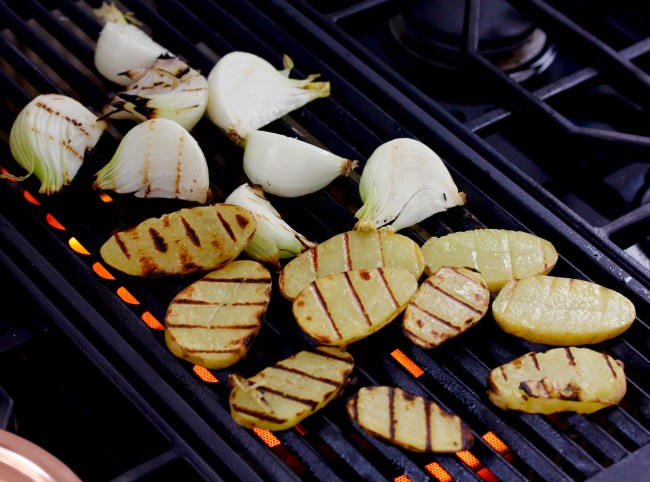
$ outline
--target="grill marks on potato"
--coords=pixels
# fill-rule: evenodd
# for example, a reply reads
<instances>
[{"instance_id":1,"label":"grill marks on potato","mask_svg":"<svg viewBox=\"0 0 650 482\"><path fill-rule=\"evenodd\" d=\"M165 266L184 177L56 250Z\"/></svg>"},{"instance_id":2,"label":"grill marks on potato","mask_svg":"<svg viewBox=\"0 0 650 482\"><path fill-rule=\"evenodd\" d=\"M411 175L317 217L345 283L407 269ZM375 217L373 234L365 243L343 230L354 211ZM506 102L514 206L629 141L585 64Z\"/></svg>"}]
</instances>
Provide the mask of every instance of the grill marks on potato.
<instances>
[{"instance_id":1,"label":"grill marks on potato","mask_svg":"<svg viewBox=\"0 0 650 482\"><path fill-rule=\"evenodd\" d=\"M407 305L402 322L404 333L412 342L425 349L438 346L447 340L465 331L478 322L486 314L490 300L490 294L486 283L478 273L467 268L442 267L422 284L413 298Z\"/></svg>"},{"instance_id":2,"label":"grill marks on potato","mask_svg":"<svg viewBox=\"0 0 650 482\"><path fill-rule=\"evenodd\" d=\"M558 258L557 252L551 243L534 235L524 232L495 229L481 229L469 231L452 233L438 238L433 237L426 241L422 247L422 252L426 265L426 272L429 276L443 266L469 267L478 271L486 281L490 292L497 293L509 280L547 273L555 266Z\"/></svg>"},{"instance_id":3,"label":"grill marks on potato","mask_svg":"<svg viewBox=\"0 0 650 482\"><path fill-rule=\"evenodd\" d=\"M411 274L401 268L378 268L376 269L343 272L316 279L298 295L293 304L293 314L301 328L320 344L344 346L370 335L386 325L402 312L409 300L417 290L417 281Z\"/></svg>"},{"instance_id":4,"label":"grill marks on potato","mask_svg":"<svg viewBox=\"0 0 650 482\"><path fill-rule=\"evenodd\" d=\"M373 386L362 388L348 400L346 407L349 415L363 430L372 435L409 450L420 452L454 452L467 449L473 444L473 437L469 428L460 418L447 412L435 403L422 397L411 394L398 388L386 386Z\"/></svg>"},{"instance_id":5,"label":"grill marks on potato","mask_svg":"<svg viewBox=\"0 0 650 482\"><path fill-rule=\"evenodd\" d=\"M249 379L245 379L236 374L231 376L230 382L233 387L230 397L231 414L236 422L245 427L257 427L272 430L281 430L289 428L323 407L340 392L352 372L354 365L353 358L343 350L332 347L317 347L316 349L303 351L263 370Z\"/></svg>"},{"instance_id":6,"label":"grill marks on potato","mask_svg":"<svg viewBox=\"0 0 650 482\"><path fill-rule=\"evenodd\" d=\"M385 230L363 231L350 231L336 235L329 239L306 251L288 263L282 271L279 280L279 286L282 293L287 299L292 300L311 282L318 278L341 272L388 267L400 267L410 272L416 279L420 277L424 269L424 263L419 245L410 239L402 235Z\"/></svg>"},{"instance_id":7,"label":"grill marks on potato","mask_svg":"<svg viewBox=\"0 0 650 482\"><path fill-rule=\"evenodd\" d=\"M116 233L108 239L100 249L101 256L110 266L131 275L148 277L189 273L215 269L236 258L253 236L256 226L255 220L249 212L237 206L221 204L188 208L156 218L148 219L136 226Z\"/></svg>"},{"instance_id":8,"label":"grill marks on potato","mask_svg":"<svg viewBox=\"0 0 650 482\"><path fill-rule=\"evenodd\" d=\"M616 291L583 280L545 276L533 276L519 280L514 280L505 285L492 304L492 312L497 323L504 331L532 342L561 346L595 344L614 337L625 331L633 322L636 316L635 308L631 301Z\"/></svg>"},{"instance_id":9,"label":"grill marks on potato","mask_svg":"<svg viewBox=\"0 0 650 482\"><path fill-rule=\"evenodd\" d=\"M494 369L488 378L488 396L493 403L501 408L518 410L530 413L553 413L565 411L573 411L579 413L591 413L606 407L619 403L626 391L626 381L622 366L608 355L586 348L564 347L549 350L544 353L529 353L511 362Z\"/></svg>"},{"instance_id":10,"label":"grill marks on potato","mask_svg":"<svg viewBox=\"0 0 650 482\"><path fill-rule=\"evenodd\" d=\"M260 327L270 299L271 291L271 277L267 269L258 262L246 260L234 261L222 268L208 274L179 293L171 302L165 318L165 338L168 346L175 355L207 368L222 368L232 365L244 356Z\"/></svg>"}]
</instances>

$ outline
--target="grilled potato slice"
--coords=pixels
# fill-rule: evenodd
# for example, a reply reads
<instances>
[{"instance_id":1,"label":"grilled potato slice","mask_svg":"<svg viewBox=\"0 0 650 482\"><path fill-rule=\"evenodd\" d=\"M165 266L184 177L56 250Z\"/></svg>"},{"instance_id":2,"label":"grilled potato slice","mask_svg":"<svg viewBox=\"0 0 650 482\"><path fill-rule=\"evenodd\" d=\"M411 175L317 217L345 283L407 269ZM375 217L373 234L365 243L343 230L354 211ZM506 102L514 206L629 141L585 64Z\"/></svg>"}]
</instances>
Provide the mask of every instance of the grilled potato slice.
<instances>
[{"instance_id":1,"label":"grilled potato slice","mask_svg":"<svg viewBox=\"0 0 650 482\"><path fill-rule=\"evenodd\" d=\"M449 267L443 267L430 276L419 288L417 292L406 307L402 321L404 333L413 343L425 349L436 347L448 339L458 335L477 323L486 314L490 301L490 294L486 283L478 272L467 268Z\"/></svg>"},{"instance_id":2,"label":"grilled potato slice","mask_svg":"<svg viewBox=\"0 0 650 482\"><path fill-rule=\"evenodd\" d=\"M271 296L271 277L269 271L259 262L247 260L236 260L219 269L208 274L178 293L169 305L165 319L165 340L169 349L174 355L210 369L224 368L233 364L245 356L262 323Z\"/></svg>"},{"instance_id":3,"label":"grilled potato slice","mask_svg":"<svg viewBox=\"0 0 650 482\"><path fill-rule=\"evenodd\" d=\"M293 303L293 314L301 328L320 344L344 346L368 336L386 325L401 313L418 288L417 282L412 274L402 268L377 268L375 269L342 272L319 278L310 283L296 298Z\"/></svg>"},{"instance_id":4,"label":"grilled potato slice","mask_svg":"<svg viewBox=\"0 0 650 482\"><path fill-rule=\"evenodd\" d=\"M582 280L541 275L512 281L505 285L492 304L492 311L495 321L504 331L532 342L560 346L567 346L593 344L612 338L620 334L630 326L636 317L635 307L631 301L618 292L590 282Z\"/></svg>"},{"instance_id":5,"label":"grilled potato slice","mask_svg":"<svg viewBox=\"0 0 650 482\"><path fill-rule=\"evenodd\" d=\"M531 352L511 362L492 370L489 377L487 393L491 401L500 408L517 410L522 412L548 414L567 411L587 414L619 403L626 392L626 379L622 364L608 355L586 348L565 347L548 350L544 353Z\"/></svg>"},{"instance_id":6,"label":"grilled potato slice","mask_svg":"<svg viewBox=\"0 0 650 482\"><path fill-rule=\"evenodd\" d=\"M424 271L424 262L419 245L407 237L384 229L367 231L350 231L339 234L321 243L290 261L281 272L279 279L279 288L286 298L293 301L296 297L309 283L318 278L340 272L386 267L399 267L407 270L418 280Z\"/></svg>"},{"instance_id":7,"label":"grilled potato slice","mask_svg":"<svg viewBox=\"0 0 650 482\"><path fill-rule=\"evenodd\" d=\"M421 249L426 264L425 273L429 276L443 266L461 266L474 268L479 271L486 282L491 293L497 293L510 279L519 279L529 276L549 273L558 260L558 253L550 242L528 233L524 232L495 229L479 229L470 231L452 233L438 238L432 237L425 242Z\"/></svg>"},{"instance_id":8,"label":"grilled potato slice","mask_svg":"<svg viewBox=\"0 0 650 482\"><path fill-rule=\"evenodd\" d=\"M238 424L248 428L256 427L271 430L281 430L288 429L322 408L339 394L345 385L354 367L354 361L351 355L336 347L317 347L310 351L303 351L263 370L249 379L245 379L237 374L231 375L230 382L233 388L229 399L232 417Z\"/></svg>"},{"instance_id":9,"label":"grilled potato slice","mask_svg":"<svg viewBox=\"0 0 650 482\"><path fill-rule=\"evenodd\" d=\"M214 205L185 208L158 218L150 218L136 226L114 233L100 249L100 254L106 263L119 270L130 275L145 277L186 274L216 269L237 257L253 236L256 228L255 220L250 212L240 207L226 204L212 204Z\"/></svg>"},{"instance_id":10,"label":"grilled potato slice","mask_svg":"<svg viewBox=\"0 0 650 482\"><path fill-rule=\"evenodd\" d=\"M363 430L372 435L411 451L420 452L456 452L470 448L473 442L473 436L468 426L457 416L447 412L434 402L393 387L385 386L371 386L359 389L357 393L348 400L346 408L349 415Z\"/></svg>"}]
</instances>

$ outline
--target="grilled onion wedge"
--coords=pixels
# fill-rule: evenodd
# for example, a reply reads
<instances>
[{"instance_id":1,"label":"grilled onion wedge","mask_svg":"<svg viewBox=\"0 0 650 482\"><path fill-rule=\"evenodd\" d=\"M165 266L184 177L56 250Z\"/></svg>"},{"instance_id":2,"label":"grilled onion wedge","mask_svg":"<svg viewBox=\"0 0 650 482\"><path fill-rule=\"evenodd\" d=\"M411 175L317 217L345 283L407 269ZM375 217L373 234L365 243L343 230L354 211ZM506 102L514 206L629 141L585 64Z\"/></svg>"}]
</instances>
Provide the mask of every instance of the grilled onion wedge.
<instances>
[{"instance_id":1,"label":"grilled onion wedge","mask_svg":"<svg viewBox=\"0 0 650 482\"><path fill-rule=\"evenodd\" d=\"M238 374L231 375L229 381L233 388L229 399L232 417L239 425L249 428L254 427L271 430L281 430L288 429L322 408L337 396L344 387L354 367L354 361L351 355L336 347L316 347L315 349L303 351L263 370L249 379L245 379Z\"/></svg>"},{"instance_id":2,"label":"grilled onion wedge","mask_svg":"<svg viewBox=\"0 0 650 482\"><path fill-rule=\"evenodd\" d=\"M169 349L174 355L198 365L211 369L225 368L232 365L245 356L261 325L270 300L271 288L271 277L269 271L259 262L248 260L236 260L221 268L211 272L178 293L169 305L165 319L165 340Z\"/></svg>"},{"instance_id":3,"label":"grilled onion wedge","mask_svg":"<svg viewBox=\"0 0 650 482\"><path fill-rule=\"evenodd\" d=\"M158 218L150 218L136 226L114 233L100 249L100 253L105 262L114 268L130 275L145 277L186 274L213 270L229 262L238 256L252 238L256 228L256 222L251 213L240 207L227 204L212 204L214 205L185 208Z\"/></svg>"},{"instance_id":4,"label":"grilled onion wedge","mask_svg":"<svg viewBox=\"0 0 650 482\"><path fill-rule=\"evenodd\" d=\"M310 283L317 278L341 272L386 267L399 267L407 270L418 280L424 271L424 262L419 245L409 238L386 229L365 231L349 231L334 236L301 254L289 262L281 272L278 283L281 293L291 301Z\"/></svg>"},{"instance_id":5,"label":"grilled onion wedge","mask_svg":"<svg viewBox=\"0 0 650 482\"><path fill-rule=\"evenodd\" d=\"M626 379L622 364L608 355L586 348L564 347L551 349L543 353L531 352L506 364L496 368L490 373L487 392L490 399L497 407L532 413L548 414L566 411L588 414L619 403L626 392Z\"/></svg>"},{"instance_id":6,"label":"grilled onion wedge","mask_svg":"<svg viewBox=\"0 0 650 482\"><path fill-rule=\"evenodd\" d=\"M432 237L425 242L421 249L426 264L425 273L429 276L443 266L461 266L473 268L480 272L486 282L491 293L497 293L510 279L519 279L529 276L549 273L558 260L558 253L550 242L530 233L498 229L479 229L469 231L452 233L441 237Z\"/></svg>"},{"instance_id":7,"label":"grilled onion wedge","mask_svg":"<svg viewBox=\"0 0 650 482\"><path fill-rule=\"evenodd\" d=\"M486 283L477 271L468 268L442 267L429 277L419 288L417 292L406 307L402 321L404 334L415 344L425 349L436 347L451 338L460 334L476 324L487 312L490 301L490 294Z\"/></svg>"},{"instance_id":8,"label":"grilled onion wedge","mask_svg":"<svg viewBox=\"0 0 650 482\"><path fill-rule=\"evenodd\" d=\"M418 289L417 281L412 274L402 268L378 268L374 269L343 272L316 279L305 288L294 300L292 308L295 319L303 330L320 344L327 345L344 346L362 339L376 332L398 316L405 308L408 302Z\"/></svg>"},{"instance_id":9,"label":"grilled onion wedge","mask_svg":"<svg viewBox=\"0 0 650 482\"><path fill-rule=\"evenodd\" d=\"M473 437L470 429L458 416L448 413L434 402L394 387L384 386L370 386L362 388L348 400L346 408L349 415L363 430L372 435L408 450L422 453L435 452L456 452L470 448L473 442Z\"/></svg>"},{"instance_id":10,"label":"grilled onion wedge","mask_svg":"<svg viewBox=\"0 0 650 482\"><path fill-rule=\"evenodd\" d=\"M632 324L636 316L635 306L629 299L617 292L594 283L582 280L549 276L535 276L518 280L514 280L505 285L492 304L492 313L497 324L506 332L532 342L560 346L570 346L598 343L621 334Z\"/></svg>"}]
</instances>

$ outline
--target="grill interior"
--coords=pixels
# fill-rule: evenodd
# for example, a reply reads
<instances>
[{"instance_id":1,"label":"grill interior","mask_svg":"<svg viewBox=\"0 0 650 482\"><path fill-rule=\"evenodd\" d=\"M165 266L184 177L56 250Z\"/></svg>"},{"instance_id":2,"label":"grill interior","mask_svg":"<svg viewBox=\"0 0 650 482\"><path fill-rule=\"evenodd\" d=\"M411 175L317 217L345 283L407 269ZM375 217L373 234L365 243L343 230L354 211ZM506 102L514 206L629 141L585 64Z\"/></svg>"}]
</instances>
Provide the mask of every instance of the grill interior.
<instances>
[{"instance_id":1,"label":"grill interior","mask_svg":"<svg viewBox=\"0 0 650 482\"><path fill-rule=\"evenodd\" d=\"M349 348L356 362L354 379L344 395L294 429L272 433L239 428L229 416L227 377L234 369L246 377L313 344L291 318L290 305L275 288L266 321L246 359L227 370L202 371L172 356L165 347L161 323L171 298L199 276L144 280L104 270L98 249L114 230L187 206L179 201L141 199L109 193L110 200L89 188L93 174L110 159L121 138L134 124L117 120L88 157L73 184L54 196L38 195L38 180L0 181L0 252L3 300L29 308L29 317L3 318L0 357L6 366L24 368L0 375L0 384L16 401L16 430L30 436L67 463L84 480L156 480L162 473L195 480L576 480L624 474L639 478L650 435L648 316L648 276L641 263L620 250L643 242L647 232L648 205L632 208L598 226L532 178L491 144L487 132L499 134L516 110L490 106L461 122L450 114L452 108L422 95L419 87L382 65L362 43L370 34L351 35L362 23L354 15L393 11L394 2L325 2L194 1L121 2L141 20L154 39L206 74L222 55L236 49L254 52L279 67L284 52L295 61L294 77L317 73L332 84L332 97L319 100L264 128L310 142L363 163L379 144L398 137L417 137L441 155L468 203L433 217L404 233L421 244L430 236L484 227L526 230L552 241L562 256L552 274L592 280L621 292L634 301L639 319L623 335L594 347L625 362L629 391L621 405L592 415L529 415L497 410L486 397L485 386L490 369L540 347L501 333L489 314L473 329L433 350L423 351L407 341L397 322ZM38 93L61 92L98 111L113 95L115 88L93 70L93 45L101 27L92 13L93 2L0 2L0 78L3 94L0 112L1 168L20 174L9 150L8 137L15 115ZM389 384L431 398L469 423L477 441L468 453L425 455L403 451L365 435L352 424L343 410L347 393L371 384ZM106 429L68 431L69 446L39 434L32 414L20 405L58 390L33 381L34 372L52 379L72 371L70 386L83 386L93 378L110 393L103 404L79 394L72 406L124 413ZM316 242L354 227L353 214L359 206L357 175L335 181L323 191L296 200L268 197L290 226ZM207 157L216 202L246 181L241 165L242 152L205 118L192 131ZM96 454L81 448L115 430L114 439ZM643 152L644 136L604 142L598 146L634 144L634 152ZM642 54L643 40L626 47L621 57L631 59ZM595 67L585 66L575 74L580 80L598 77ZM512 101L526 113L529 94L518 93ZM600 68L613 75L621 69L605 62ZM569 76L551 91L568 91ZM76 376L70 366L93 365ZM100 466L93 461L100 456L109 458ZM547 4L531 2L535 9Z\"/></svg>"}]
</instances>

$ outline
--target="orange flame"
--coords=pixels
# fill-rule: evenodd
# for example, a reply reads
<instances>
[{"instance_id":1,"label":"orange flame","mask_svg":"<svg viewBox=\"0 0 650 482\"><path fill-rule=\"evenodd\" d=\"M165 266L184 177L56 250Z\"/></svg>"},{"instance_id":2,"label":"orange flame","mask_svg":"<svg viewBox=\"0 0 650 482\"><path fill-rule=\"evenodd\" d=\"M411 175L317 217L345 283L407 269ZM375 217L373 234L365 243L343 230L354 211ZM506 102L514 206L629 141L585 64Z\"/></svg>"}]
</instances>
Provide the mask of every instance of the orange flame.
<instances>
[{"instance_id":1,"label":"orange flame","mask_svg":"<svg viewBox=\"0 0 650 482\"><path fill-rule=\"evenodd\" d=\"M86 255L90 255L90 254L76 238L72 237L71 239L70 237L69 243L70 247L75 251L80 254Z\"/></svg>"},{"instance_id":2,"label":"orange flame","mask_svg":"<svg viewBox=\"0 0 650 482\"><path fill-rule=\"evenodd\" d=\"M60 230L65 230L65 228L54 216L49 213L46 216L46 220L48 224L49 224L54 228Z\"/></svg>"},{"instance_id":3,"label":"orange flame","mask_svg":"<svg viewBox=\"0 0 650 482\"><path fill-rule=\"evenodd\" d=\"M129 304L132 304L137 305L141 303L124 287L121 287L117 289L117 293L120 298L125 302Z\"/></svg>"},{"instance_id":4,"label":"orange flame","mask_svg":"<svg viewBox=\"0 0 650 482\"><path fill-rule=\"evenodd\" d=\"M409 358L401 351L401 350L397 349L390 353L400 364L414 376L417 377L421 376L424 372L418 365Z\"/></svg>"},{"instance_id":5,"label":"orange flame","mask_svg":"<svg viewBox=\"0 0 650 482\"><path fill-rule=\"evenodd\" d=\"M268 446L271 448L281 444L281 442L271 431L254 427L253 430L256 435Z\"/></svg>"},{"instance_id":6,"label":"orange flame","mask_svg":"<svg viewBox=\"0 0 650 482\"><path fill-rule=\"evenodd\" d=\"M439 464L436 461L426 465L424 468L441 482L451 482L453 479L449 473Z\"/></svg>"},{"instance_id":7,"label":"orange flame","mask_svg":"<svg viewBox=\"0 0 650 482\"><path fill-rule=\"evenodd\" d=\"M30 203L35 205L40 206L41 204L33 195L26 190L23 193L23 197Z\"/></svg>"},{"instance_id":8,"label":"orange flame","mask_svg":"<svg viewBox=\"0 0 650 482\"><path fill-rule=\"evenodd\" d=\"M97 262L96 261L93 265L93 270L96 274L102 278L109 280L115 280L115 278L101 263Z\"/></svg>"},{"instance_id":9,"label":"orange flame","mask_svg":"<svg viewBox=\"0 0 650 482\"><path fill-rule=\"evenodd\" d=\"M152 329L159 330L164 330L164 329L163 325L149 312L147 311L143 313L141 317L144 322Z\"/></svg>"},{"instance_id":10,"label":"orange flame","mask_svg":"<svg viewBox=\"0 0 650 482\"><path fill-rule=\"evenodd\" d=\"M108 203L112 202L113 200L107 193L103 192L101 192L100 194L99 192L99 197L103 202Z\"/></svg>"},{"instance_id":11,"label":"orange flame","mask_svg":"<svg viewBox=\"0 0 650 482\"><path fill-rule=\"evenodd\" d=\"M198 365L194 365L193 370L203 381L210 383L218 383L219 380L206 368Z\"/></svg>"}]
</instances>

